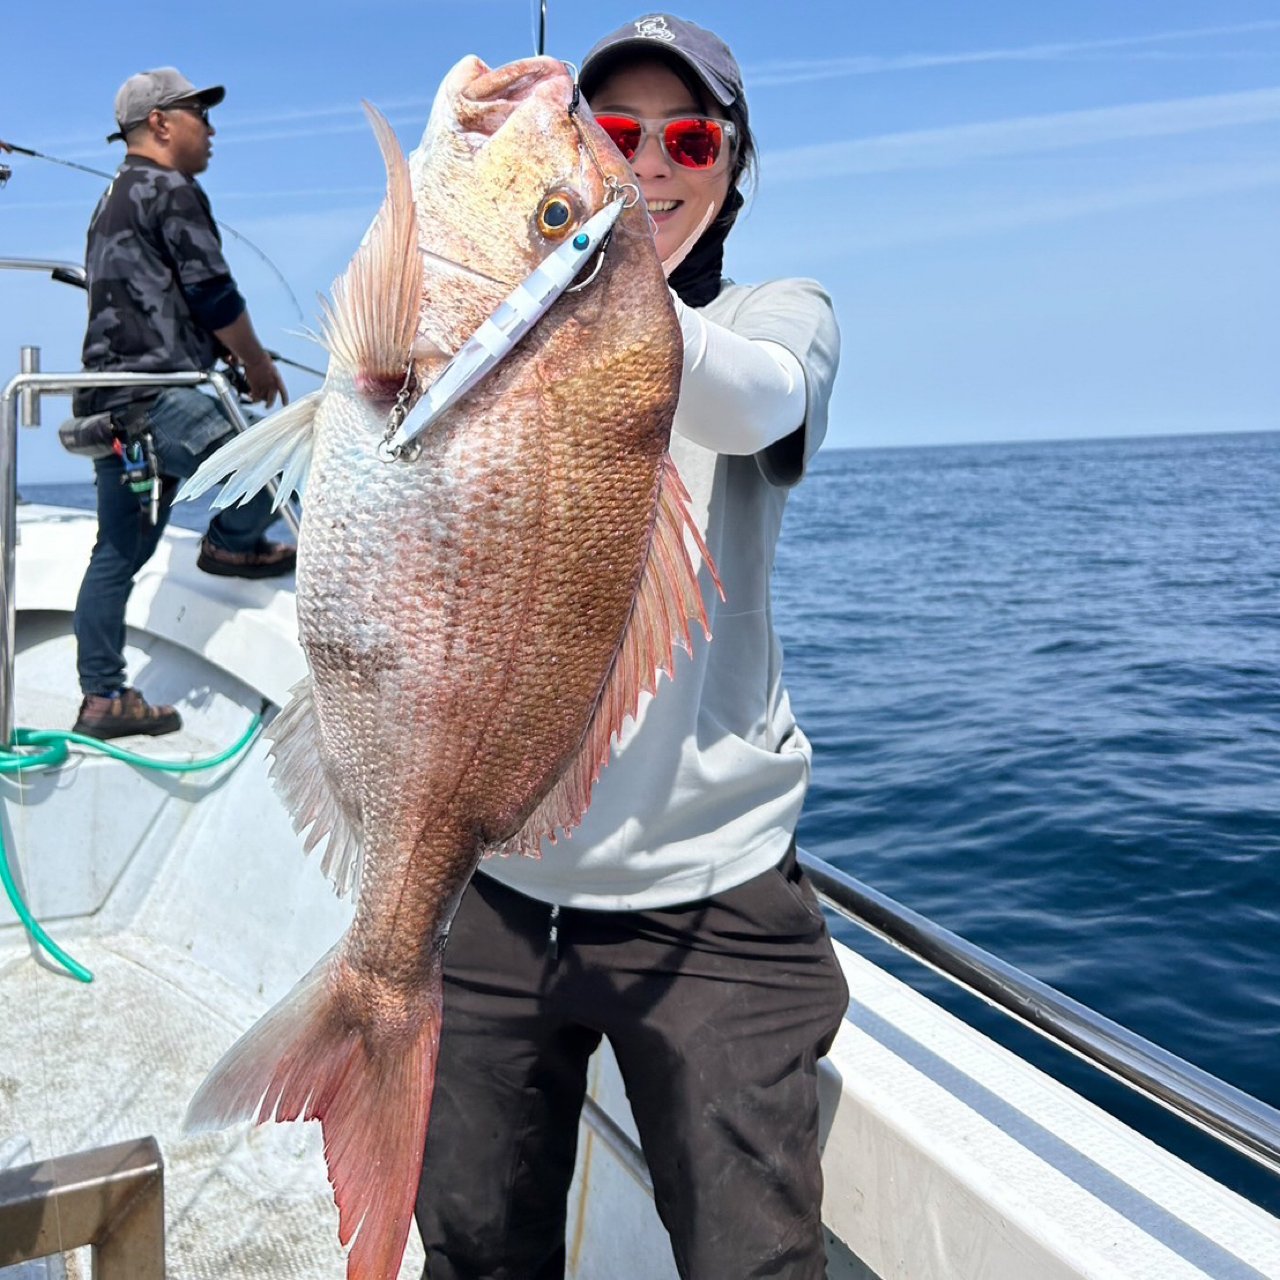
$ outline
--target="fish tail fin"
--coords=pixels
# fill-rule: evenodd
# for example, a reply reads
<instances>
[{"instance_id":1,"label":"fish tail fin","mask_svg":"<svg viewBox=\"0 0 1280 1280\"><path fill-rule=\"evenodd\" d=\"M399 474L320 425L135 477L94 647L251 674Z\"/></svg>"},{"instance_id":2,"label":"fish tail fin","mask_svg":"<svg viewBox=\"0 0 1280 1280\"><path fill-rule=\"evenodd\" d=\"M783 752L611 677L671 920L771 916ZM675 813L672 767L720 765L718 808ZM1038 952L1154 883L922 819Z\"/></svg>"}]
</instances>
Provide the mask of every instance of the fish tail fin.
<instances>
[{"instance_id":1,"label":"fish tail fin","mask_svg":"<svg viewBox=\"0 0 1280 1280\"><path fill-rule=\"evenodd\" d=\"M226 484L214 502L214 507L223 508L253 496L276 476L281 476L273 504L277 509L295 492L301 494L309 471L313 450L315 414L323 394L318 390L302 397L233 438L211 455L182 486L177 496L179 500L193 499L226 478Z\"/></svg>"},{"instance_id":2,"label":"fish tail fin","mask_svg":"<svg viewBox=\"0 0 1280 1280\"><path fill-rule=\"evenodd\" d=\"M390 1031L354 1021L345 1011L340 989L348 970L340 956L332 952L223 1056L192 1100L184 1125L189 1133L218 1128L239 1120L321 1120L328 1173L339 1212L339 1238L344 1247L355 1238L348 1256L348 1280L395 1280L411 1226L429 1112L439 1040L441 981L437 970L412 1011Z\"/></svg>"}]
</instances>

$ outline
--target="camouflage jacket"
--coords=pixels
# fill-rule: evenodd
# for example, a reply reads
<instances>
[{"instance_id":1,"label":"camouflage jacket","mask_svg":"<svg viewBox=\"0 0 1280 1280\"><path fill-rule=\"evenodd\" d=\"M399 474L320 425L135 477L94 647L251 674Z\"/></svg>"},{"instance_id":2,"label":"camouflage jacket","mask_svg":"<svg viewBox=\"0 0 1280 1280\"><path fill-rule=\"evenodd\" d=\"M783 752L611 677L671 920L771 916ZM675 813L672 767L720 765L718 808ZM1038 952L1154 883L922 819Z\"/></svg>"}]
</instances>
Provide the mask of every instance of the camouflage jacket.
<instances>
[{"instance_id":1,"label":"camouflage jacket","mask_svg":"<svg viewBox=\"0 0 1280 1280\"><path fill-rule=\"evenodd\" d=\"M86 253L90 313L82 354L84 370L163 372L209 369L222 351L212 331L233 322L246 307L222 254L221 241L206 194L194 179L141 156L129 154L99 202L89 226ZM108 410L136 400L153 398L158 392L105 389L78 393L73 405L76 416Z\"/></svg>"}]
</instances>

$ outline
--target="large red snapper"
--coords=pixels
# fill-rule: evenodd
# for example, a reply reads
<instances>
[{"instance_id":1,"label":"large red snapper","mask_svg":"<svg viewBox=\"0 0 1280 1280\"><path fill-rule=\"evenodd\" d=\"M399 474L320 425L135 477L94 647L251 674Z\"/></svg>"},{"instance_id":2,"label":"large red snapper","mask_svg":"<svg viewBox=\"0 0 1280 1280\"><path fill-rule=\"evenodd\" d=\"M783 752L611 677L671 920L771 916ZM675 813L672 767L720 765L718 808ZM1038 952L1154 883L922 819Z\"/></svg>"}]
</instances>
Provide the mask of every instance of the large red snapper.
<instances>
[{"instance_id":1,"label":"large red snapper","mask_svg":"<svg viewBox=\"0 0 1280 1280\"><path fill-rule=\"evenodd\" d=\"M468 57L445 78L421 144L407 163L385 121L371 113L388 168L388 199L335 291L325 328L331 360L324 388L254 428L201 471L193 492L234 471L220 501L234 501L283 471L282 493L306 485L297 574L298 625L311 672L276 722L273 773L309 849L328 835L323 866L341 892L359 883L355 921L336 947L217 1063L189 1109L193 1128L244 1119L320 1119L352 1280L395 1276L409 1229L434 1075L441 1009L441 957L455 907L481 856L492 851L535 853L542 838L576 825L621 723L706 613L685 536L706 555L666 448L682 369L680 335L642 201L622 214L597 275L579 292L566 294L496 371L421 437L416 455L388 461L380 450L397 393L417 394L509 291L631 178L626 166L575 95L562 63L540 57L492 70Z\"/></svg>"}]
</instances>

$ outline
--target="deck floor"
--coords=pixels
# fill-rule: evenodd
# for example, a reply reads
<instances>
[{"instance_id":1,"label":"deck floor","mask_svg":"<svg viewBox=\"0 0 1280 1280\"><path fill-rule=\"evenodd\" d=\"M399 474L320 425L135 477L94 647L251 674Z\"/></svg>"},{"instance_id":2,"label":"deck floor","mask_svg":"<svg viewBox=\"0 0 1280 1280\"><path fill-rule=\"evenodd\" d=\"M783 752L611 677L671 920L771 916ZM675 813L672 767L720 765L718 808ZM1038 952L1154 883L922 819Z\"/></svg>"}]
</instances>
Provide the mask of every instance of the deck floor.
<instances>
[{"instance_id":1,"label":"deck floor","mask_svg":"<svg viewBox=\"0 0 1280 1280\"><path fill-rule=\"evenodd\" d=\"M318 1280L345 1276L344 1252L337 1241L337 1214L325 1175L318 1124L275 1125L187 1137L180 1132L185 1107L207 1071L234 1039L241 1024L227 1018L227 984L190 961L133 935L58 938L96 977L91 985L72 980L11 949L0 954L0 1102L0 1135L29 1138L32 1158L38 1159L153 1134L164 1152L168 1274L174 1280ZM412 1231L400 1280L418 1280L424 1263L416 1232Z\"/></svg>"}]
</instances>

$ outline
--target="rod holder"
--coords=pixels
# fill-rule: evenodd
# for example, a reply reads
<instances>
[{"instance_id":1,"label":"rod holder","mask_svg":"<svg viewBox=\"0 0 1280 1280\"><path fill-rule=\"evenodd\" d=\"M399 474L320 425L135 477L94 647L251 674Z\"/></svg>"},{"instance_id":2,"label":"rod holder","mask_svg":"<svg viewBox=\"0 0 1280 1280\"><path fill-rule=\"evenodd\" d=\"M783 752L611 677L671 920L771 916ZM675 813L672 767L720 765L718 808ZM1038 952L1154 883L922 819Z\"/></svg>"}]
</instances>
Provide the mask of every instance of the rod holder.
<instances>
[{"instance_id":1,"label":"rod holder","mask_svg":"<svg viewBox=\"0 0 1280 1280\"><path fill-rule=\"evenodd\" d=\"M23 387L18 394L19 424L24 427L37 427L41 425L40 393L38 389L31 387ZM40 348L35 346L23 346L20 350L20 372L24 374L40 373Z\"/></svg>"}]
</instances>

